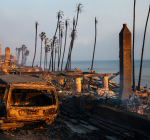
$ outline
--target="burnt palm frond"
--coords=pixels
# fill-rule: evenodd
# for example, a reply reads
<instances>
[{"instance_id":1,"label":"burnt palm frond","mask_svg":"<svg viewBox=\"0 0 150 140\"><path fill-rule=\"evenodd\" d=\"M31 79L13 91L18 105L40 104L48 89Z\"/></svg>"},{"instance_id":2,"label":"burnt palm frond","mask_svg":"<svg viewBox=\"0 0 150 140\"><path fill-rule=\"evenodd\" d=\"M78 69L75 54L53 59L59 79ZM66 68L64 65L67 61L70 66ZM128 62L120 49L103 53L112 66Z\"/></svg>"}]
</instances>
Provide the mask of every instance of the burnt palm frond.
<instances>
[{"instance_id":1,"label":"burnt palm frond","mask_svg":"<svg viewBox=\"0 0 150 140\"><path fill-rule=\"evenodd\" d=\"M63 18L64 14L64 12L60 10L56 13L57 15L55 16L59 19L58 20Z\"/></svg>"},{"instance_id":2,"label":"burnt palm frond","mask_svg":"<svg viewBox=\"0 0 150 140\"><path fill-rule=\"evenodd\" d=\"M59 10L56 14L57 14L56 18L57 16L57 24L55 34L54 36L56 36L57 31L59 24L60 21L63 17L64 16L63 11Z\"/></svg>"},{"instance_id":3,"label":"burnt palm frond","mask_svg":"<svg viewBox=\"0 0 150 140\"><path fill-rule=\"evenodd\" d=\"M43 42L44 38L46 38L46 33L45 32L41 32L41 34L39 34L39 36Z\"/></svg>"},{"instance_id":4,"label":"burnt palm frond","mask_svg":"<svg viewBox=\"0 0 150 140\"><path fill-rule=\"evenodd\" d=\"M30 55L29 54L29 50L26 50L25 55L26 56Z\"/></svg>"},{"instance_id":5,"label":"burnt palm frond","mask_svg":"<svg viewBox=\"0 0 150 140\"><path fill-rule=\"evenodd\" d=\"M77 18L76 20L75 28L75 30L78 22L78 18L79 12L81 14L83 10L83 6L80 2L78 5L76 5Z\"/></svg>"}]
</instances>

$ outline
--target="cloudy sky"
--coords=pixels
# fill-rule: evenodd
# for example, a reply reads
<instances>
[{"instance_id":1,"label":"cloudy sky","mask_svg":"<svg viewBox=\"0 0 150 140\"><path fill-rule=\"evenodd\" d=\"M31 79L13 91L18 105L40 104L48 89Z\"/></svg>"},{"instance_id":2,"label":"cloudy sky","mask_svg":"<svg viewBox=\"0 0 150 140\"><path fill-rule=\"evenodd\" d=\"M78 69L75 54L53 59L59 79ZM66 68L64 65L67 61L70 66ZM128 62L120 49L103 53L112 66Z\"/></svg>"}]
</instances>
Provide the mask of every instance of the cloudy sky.
<instances>
[{"instance_id":1,"label":"cloudy sky","mask_svg":"<svg viewBox=\"0 0 150 140\"><path fill-rule=\"evenodd\" d=\"M131 33L133 29L133 10L134 0L70 0L19 0L0 0L0 42L2 49L2 54L6 53L5 52L5 47L10 47L11 53L15 54L15 48L21 47L21 45L25 44L30 52L30 54L28 57L28 61L32 61L34 52L35 42L35 21L38 21L39 24L38 29L38 35L42 32L46 32L47 38L52 38L55 32L57 20L56 17L56 13L61 9L64 13L64 19L68 18L72 21L73 17L76 16L75 8L77 3L82 3L83 7L83 12L79 16L77 31L78 33L75 42L72 55L72 60L91 60L93 51L94 43L94 20L96 16L98 20L97 31L97 40L95 56L95 60L118 60L119 56L119 33L124 23L126 23ZM150 0L137 0L136 5L136 16L135 39L135 59L140 59L142 47L144 31ZM144 59L150 59L150 20L147 27L146 41L145 42ZM40 40L39 35L38 38L37 53L35 61L39 61L40 57ZM69 35L70 33L68 30L67 47L65 57L65 61L67 56L70 39ZM69 28L73 27L71 24ZM43 53L44 56L44 50Z\"/></svg>"}]
</instances>

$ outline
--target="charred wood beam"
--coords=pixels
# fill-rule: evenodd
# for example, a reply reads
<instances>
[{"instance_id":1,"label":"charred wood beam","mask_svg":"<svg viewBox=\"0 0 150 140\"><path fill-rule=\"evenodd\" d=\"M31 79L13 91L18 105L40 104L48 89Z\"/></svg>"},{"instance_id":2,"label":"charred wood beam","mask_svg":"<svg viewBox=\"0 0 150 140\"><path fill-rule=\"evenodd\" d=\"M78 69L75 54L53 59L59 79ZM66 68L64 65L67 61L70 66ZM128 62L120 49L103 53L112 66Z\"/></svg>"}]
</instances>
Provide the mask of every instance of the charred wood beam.
<instances>
[{"instance_id":1,"label":"charred wood beam","mask_svg":"<svg viewBox=\"0 0 150 140\"><path fill-rule=\"evenodd\" d=\"M112 74L115 76L111 76L108 80L111 80L119 75L120 75L120 70L119 72Z\"/></svg>"}]
</instances>

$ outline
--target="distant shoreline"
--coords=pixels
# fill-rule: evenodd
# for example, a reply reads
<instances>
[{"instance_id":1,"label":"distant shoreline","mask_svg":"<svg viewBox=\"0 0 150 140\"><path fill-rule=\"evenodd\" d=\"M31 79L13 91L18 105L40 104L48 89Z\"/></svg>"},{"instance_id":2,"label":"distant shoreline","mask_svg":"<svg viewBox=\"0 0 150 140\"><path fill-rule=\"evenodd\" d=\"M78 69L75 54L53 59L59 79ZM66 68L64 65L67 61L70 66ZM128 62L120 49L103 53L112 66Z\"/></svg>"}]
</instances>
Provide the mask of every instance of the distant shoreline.
<instances>
[{"instance_id":1,"label":"distant shoreline","mask_svg":"<svg viewBox=\"0 0 150 140\"><path fill-rule=\"evenodd\" d=\"M72 62L92 62L92 60L72 60ZM97 61L120 61L118 60L94 60L94 62ZM150 61L150 59L144 59L146 60L142 60L145 61ZM31 62L33 61L27 61L27 63ZM137 61L142 61L140 60L134 60ZM37 62L41 62L39 61L34 61ZM43 60L42 62L44 62ZM57 60L56 62L58 62ZM64 62L66 62L65 60ZM48 62L49 62L49 61L48 60Z\"/></svg>"}]
</instances>

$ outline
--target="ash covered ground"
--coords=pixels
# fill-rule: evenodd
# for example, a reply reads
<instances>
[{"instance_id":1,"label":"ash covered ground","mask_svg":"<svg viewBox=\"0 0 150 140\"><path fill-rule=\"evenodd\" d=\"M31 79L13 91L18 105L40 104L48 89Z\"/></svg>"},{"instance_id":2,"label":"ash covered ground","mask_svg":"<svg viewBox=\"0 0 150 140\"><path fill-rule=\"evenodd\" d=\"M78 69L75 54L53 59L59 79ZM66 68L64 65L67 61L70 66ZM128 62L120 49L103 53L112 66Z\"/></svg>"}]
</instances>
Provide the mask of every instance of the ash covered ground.
<instances>
[{"instance_id":1,"label":"ash covered ground","mask_svg":"<svg viewBox=\"0 0 150 140\"><path fill-rule=\"evenodd\" d=\"M133 105L129 109L126 102L117 102L118 91L118 87L111 90L106 90L102 88L100 84L96 84L96 82L91 84L91 89L89 90L83 86L82 93L76 93L74 88L74 84L72 81L68 84L60 85L56 82L52 83L56 88L59 100L59 112L57 117L51 125L47 126L40 122L36 124L30 126L26 126L22 128L13 130L4 131L0 133L0 140L24 140L26 139L31 140L35 139L36 140L50 140L48 139L57 140L95 140L106 139L110 140L131 139L140 139L142 136L132 132L131 130L120 130L112 126L111 124L103 123L103 121L91 118L93 114L94 116L94 111L99 104L106 104L106 95L108 98L107 102L110 106L124 110L128 110L132 112L138 112L139 108L136 105L138 99L138 105L146 106L148 111L149 106L148 97L141 98L137 97L137 99L128 103ZM144 108L141 114L144 112Z\"/></svg>"}]
</instances>

